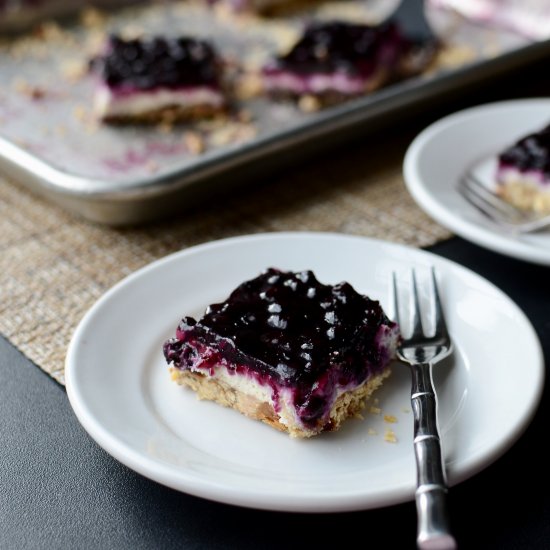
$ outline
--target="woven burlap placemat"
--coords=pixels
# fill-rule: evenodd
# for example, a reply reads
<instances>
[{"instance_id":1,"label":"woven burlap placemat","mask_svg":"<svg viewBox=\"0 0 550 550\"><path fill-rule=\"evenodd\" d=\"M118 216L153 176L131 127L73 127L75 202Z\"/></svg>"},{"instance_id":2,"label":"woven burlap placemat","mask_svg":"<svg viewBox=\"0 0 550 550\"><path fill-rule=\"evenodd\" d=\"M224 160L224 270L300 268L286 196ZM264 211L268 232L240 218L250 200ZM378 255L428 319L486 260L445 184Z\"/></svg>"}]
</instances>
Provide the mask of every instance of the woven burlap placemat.
<instances>
[{"instance_id":1,"label":"woven burlap placemat","mask_svg":"<svg viewBox=\"0 0 550 550\"><path fill-rule=\"evenodd\" d=\"M415 204L405 188L401 174L401 166L405 143L397 144L390 139L375 146L371 142L332 154L333 159L311 162L243 193L237 193L229 200L217 201L171 221L134 228L115 229L86 222L37 197L16 184L0 179L0 332L32 361L60 383L64 384L64 363L66 351L74 330L89 307L109 288L128 274L162 256L196 244L231 236L254 233L292 230L327 231L375 237L422 248L451 236L449 232L429 219Z\"/></svg>"}]
</instances>

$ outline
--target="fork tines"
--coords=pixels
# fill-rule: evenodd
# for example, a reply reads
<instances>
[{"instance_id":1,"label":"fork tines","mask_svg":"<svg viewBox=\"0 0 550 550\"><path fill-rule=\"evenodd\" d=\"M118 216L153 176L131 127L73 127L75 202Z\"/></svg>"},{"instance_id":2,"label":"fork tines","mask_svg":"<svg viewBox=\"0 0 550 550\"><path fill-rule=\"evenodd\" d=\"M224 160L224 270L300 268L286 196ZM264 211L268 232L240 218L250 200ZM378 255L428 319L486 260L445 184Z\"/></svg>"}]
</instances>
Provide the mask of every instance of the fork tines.
<instances>
[{"instance_id":1,"label":"fork tines","mask_svg":"<svg viewBox=\"0 0 550 550\"><path fill-rule=\"evenodd\" d=\"M411 295L410 299L412 302L410 309L410 321L409 325L412 329L408 339L413 339L421 337L425 334L421 317L421 312L416 273L415 269L411 269ZM431 306L431 313L433 321L433 335L448 335L435 273L435 269L432 265L431 270L431 296L430 300ZM392 272L393 307L395 320L402 328L403 324L399 311L399 301L396 277L396 273Z\"/></svg>"}]
</instances>

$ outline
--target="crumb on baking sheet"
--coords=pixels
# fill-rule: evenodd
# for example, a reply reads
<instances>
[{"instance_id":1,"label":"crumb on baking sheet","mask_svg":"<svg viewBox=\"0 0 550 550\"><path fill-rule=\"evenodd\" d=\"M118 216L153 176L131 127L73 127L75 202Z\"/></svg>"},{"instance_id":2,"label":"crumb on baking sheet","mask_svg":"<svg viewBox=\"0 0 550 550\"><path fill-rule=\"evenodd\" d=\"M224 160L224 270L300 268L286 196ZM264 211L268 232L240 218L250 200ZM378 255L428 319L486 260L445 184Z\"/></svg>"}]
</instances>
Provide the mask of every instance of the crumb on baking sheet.
<instances>
[{"instance_id":1,"label":"crumb on baking sheet","mask_svg":"<svg viewBox=\"0 0 550 550\"><path fill-rule=\"evenodd\" d=\"M75 120L83 126L86 133L90 135L95 133L98 131L100 122L96 118L94 114L90 109L85 106L81 104L78 104L73 107L72 114L73 119Z\"/></svg>"},{"instance_id":2,"label":"crumb on baking sheet","mask_svg":"<svg viewBox=\"0 0 550 550\"><path fill-rule=\"evenodd\" d=\"M385 441L389 443L397 443L398 440L394 431L390 429L386 429L384 436L384 441Z\"/></svg>"},{"instance_id":3,"label":"crumb on baking sheet","mask_svg":"<svg viewBox=\"0 0 550 550\"><path fill-rule=\"evenodd\" d=\"M433 72L442 69L454 69L471 62L475 61L477 56L475 51L470 45L450 45L452 46L447 46L441 49L436 56L435 60L428 72Z\"/></svg>"},{"instance_id":4,"label":"crumb on baking sheet","mask_svg":"<svg viewBox=\"0 0 550 550\"><path fill-rule=\"evenodd\" d=\"M88 70L88 65L86 61L82 59L67 59L62 61L59 67L61 74L64 79L70 83L76 82L82 78L87 74Z\"/></svg>"},{"instance_id":5,"label":"crumb on baking sheet","mask_svg":"<svg viewBox=\"0 0 550 550\"><path fill-rule=\"evenodd\" d=\"M311 113L319 111L322 107L322 103L317 96L307 94L300 97L298 101L298 106L301 111L305 113Z\"/></svg>"},{"instance_id":6,"label":"crumb on baking sheet","mask_svg":"<svg viewBox=\"0 0 550 550\"><path fill-rule=\"evenodd\" d=\"M107 16L105 13L94 7L87 7L80 13L80 20L84 27L89 28L95 28L103 26L107 21Z\"/></svg>"},{"instance_id":7,"label":"crumb on baking sheet","mask_svg":"<svg viewBox=\"0 0 550 550\"><path fill-rule=\"evenodd\" d=\"M86 35L84 39L84 48L86 52L88 57L93 57L99 54L102 50L104 46L107 39L107 32L102 28L92 28Z\"/></svg>"},{"instance_id":8,"label":"crumb on baking sheet","mask_svg":"<svg viewBox=\"0 0 550 550\"><path fill-rule=\"evenodd\" d=\"M252 123L241 123L237 121L228 121L219 127L214 129L210 135L208 141L210 145L219 146L234 144L241 144L254 138L257 133L257 129Z\"/></svg>"},{"instance_id":9,"label":"crumb on baking sheet","mask_svg":"<svg viewBox=\"0 0 550 550\"><path fill-rule=\"evenodd\" d=\"M265 27L270 33L276 43L276 50L281 54L285 53L293 47L300 37L301 31L287 22L280 20L275 20L270 22L265 23Z\"/></svg>"},{"instance_id":10,"label":"crumb on baking sheet","mask_svg":"<svg viewBox=\"0 0 550 550\"><path fill-rule=\"evenodd\" d=\"M253 118L253 115L251 111L247 109L243 108L238 111L237 116L237 120L238 120L243 123L248 123L252 122Z\"/></svg>"},{"instance_id":11,"label":"crumb on baking sheet","mask_svg":"<svg viewBox=\"0 0 550 550\"><path fill-rule=\"evenodd\" d=\"M21 77L16 77L12 82L12 89L17 93L25 96L29 98L34 100L38 100L43 99L46 95L46 90L42 87L32 84L31 84L25 79Z\"/></svg>"},{"instance_id":12,"label":"crumb on baking sheet","mask_svg":"<svg viewBox=\"0 0 550 550\"><path fill-rule=\"evenodd\" d=\"M203 137L197 132L189 131L184 133L183 138L183 142L186 148L190 153L194 155L198 155L202 154L205 150L206 146Z\"/></svg>"},{"instance_id":13,"label":"crumb on baking sheet","mask_svg":"<svg viewBox=\"0 0 550 550\"><path fill-rule=\"evenodd\" d=\"M65 39L70 35L67 31L63 30L61 26L55 21L50 20L39 23L34 29L33 34L35 37L48 42L59 41Z\"/></svg>"},{"instance_id":14,"label":"crumb on baking sheet","mask_svg":"<svg viewBox=\"0 0 550 550\"><path fill-rule=\"evenodd\" d=\"M245 101L260 96L263 92L263 85L261 75L257 72L247 72L236 77L234 88L234 94L238 100Z\"/></svg>"}]
</instances>

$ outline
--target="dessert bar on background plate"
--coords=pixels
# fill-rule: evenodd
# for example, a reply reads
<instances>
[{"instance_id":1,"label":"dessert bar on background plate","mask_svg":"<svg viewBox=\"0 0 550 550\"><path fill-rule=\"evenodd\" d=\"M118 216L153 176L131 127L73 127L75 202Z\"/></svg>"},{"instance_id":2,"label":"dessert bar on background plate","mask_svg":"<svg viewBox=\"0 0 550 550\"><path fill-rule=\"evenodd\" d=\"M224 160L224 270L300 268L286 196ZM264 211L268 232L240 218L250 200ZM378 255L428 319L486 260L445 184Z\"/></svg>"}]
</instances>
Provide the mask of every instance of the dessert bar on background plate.
<instances>
[{"instance_id":1,"label":"dessert bar on background plate","mask_svg":"<svg viewBox=\"0 0 550 550\"><path fill-rule=\"evenodd\" d=\"M272 166L287 163L341 140L372 131L397 119L406 107L426 105L436 98L538 60L550 54L550 41L534 42L514 34L469 24L448 12L430 8L427 15L437 33L447 44L435 69L358 98L314 112L304 112L294 103L252 94L234 60L241 60L246 71L258 70L266 60L287 49L296 41L305 19L304 13L263 19L239 15L221 17L220 12L203 4L175 2L120 9L109 13L106 20L91 12L82 23L46 24L40 27L44 40L12 38L0 45L0 171L61 205L93 221L113 225L137 223L167 215L212 197L254 177L269 173ZM99 123L92 113L94 78L85 71L91 49L110 31L138 35L146 28L146 35L191 35L211 40L229 62L240 87L239 96L226 122L207 121L181 126L112 126ZM350 0L344 3L319 3L315 16L322 20L349 19L373 23L384 18L396 2Z\"/></svg>"},{"instance_id":2,"label":"dessert bar on background plate","mask_svg":"<svg viewBox=\"0 0 550 550\"><path fill-rule=\"evenodd\" d=\"M459 182L469 171L490 190L497 191L498 155L526 135L540 130L550 118L550 98L530 98L485 104L451 114L427 127L412 142L405 156L404 167L405 182L413 198L424 211L439 223L458 235L479 245L508 256L543 265L550 265L550 233L546 231L523 234L509 230L487 218L462 197L459 191Z\"/></svg>"}]
</instances>

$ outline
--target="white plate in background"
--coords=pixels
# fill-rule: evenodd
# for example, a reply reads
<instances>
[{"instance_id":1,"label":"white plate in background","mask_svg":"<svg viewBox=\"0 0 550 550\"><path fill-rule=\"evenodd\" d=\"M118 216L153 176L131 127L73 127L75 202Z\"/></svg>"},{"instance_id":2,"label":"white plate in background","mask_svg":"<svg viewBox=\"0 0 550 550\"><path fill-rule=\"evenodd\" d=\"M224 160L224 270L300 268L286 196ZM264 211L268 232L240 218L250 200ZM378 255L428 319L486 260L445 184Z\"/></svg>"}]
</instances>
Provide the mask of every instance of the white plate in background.
<instances>
[{"instance_id":1,"label":"white plate in background","mask_svg":"<svg viewBox=\"0 0 550 550\"><path fill-rule=\"evenodd\" d=\"M541 129L550 123L550 99L526 99L493 103L464 110L446 117L432 124L418 135L408 149L404 163L404 178L411 195L424 211L441 224L462 237L488 249L516 258L550 266L550 231L529 235L519 235L508 232L482 215L458 193L458 184L462 176L471 168L496 155L525 135ZM483 176L488 179L490 162L486 162Z\"/></svg>"},{"instance_id":2,"label":"white plate in background","mask_svg":"<svg viewBox=\"0 0 550 550\"><path fill-rule=\"evenodd\" d=\"M440 424L451 485L465 479L489 465L512 445L527 426L538 404L543 384L543 357L536 334L524 314L506 295L480 276L450 261L424 251L372 239L324 233L275 233L228 239L194 247L159 260L126 278L103 296L84 317L72 339L65 364L68 397L80 422L93 438L115 458L145 476L169 487L216 501L271 510L322 512L366 509L398 503L414 498L415 466L412 443L413 425L410 409L410 376L407 367L396 364L392 375L376 395L382 414L366 413L364 421L348 420L339 432L323 434L310 440L296 440L267 426L214 403L197 400L194 393L171 382L162 353L162 343L173 334L183 315L199 315L209 303L223 300L234 287L270 266L295 270L312 269L323 283L349 282L359 291L379 300L388 308L390 274L395 269L404 282L412 265L417 269L420 283L428 283L430 265L436 268L450 332L456 345L456 353L436 368L435 380L440 406ZM398 443L384 441L385 430L393 429ZM385 423L383 414L397 416L397 423Z\"/></svg>"}]
</instances>

